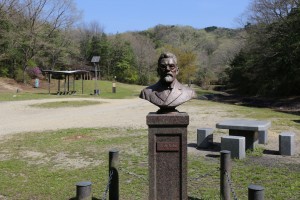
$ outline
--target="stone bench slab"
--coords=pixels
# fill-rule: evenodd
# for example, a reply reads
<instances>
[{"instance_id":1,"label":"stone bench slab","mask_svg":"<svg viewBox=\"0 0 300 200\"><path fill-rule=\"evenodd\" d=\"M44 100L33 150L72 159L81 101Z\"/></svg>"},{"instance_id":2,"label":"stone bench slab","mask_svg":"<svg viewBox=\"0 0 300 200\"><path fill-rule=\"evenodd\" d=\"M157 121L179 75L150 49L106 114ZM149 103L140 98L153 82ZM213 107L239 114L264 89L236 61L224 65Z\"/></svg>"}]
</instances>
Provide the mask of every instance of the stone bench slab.
<instances>
[{"instance_id":1,"label":"stone bench slab","mask_svg":"<svg viewBox=\"0 0 300 200\"><path fill-rule=\"evenodd\" d=\"M216 128L223 129L232 129L237 130L254 131L260 131L268 129L271 125L271 122L267 121L251 120L238 119L234 119L232 120L227 120L216 124Z\"/></svg>"}]
</instances>

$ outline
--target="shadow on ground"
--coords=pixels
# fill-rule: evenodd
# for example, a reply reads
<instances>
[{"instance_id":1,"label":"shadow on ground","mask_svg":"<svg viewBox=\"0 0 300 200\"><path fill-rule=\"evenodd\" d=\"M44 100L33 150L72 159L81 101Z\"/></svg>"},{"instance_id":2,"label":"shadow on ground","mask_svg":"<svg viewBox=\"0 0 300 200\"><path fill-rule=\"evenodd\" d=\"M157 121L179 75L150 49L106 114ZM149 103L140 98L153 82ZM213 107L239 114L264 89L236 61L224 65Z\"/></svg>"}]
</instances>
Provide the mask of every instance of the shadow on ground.
<instances>
[{"instance_id":1,"label":"shadow on ground","mask_svg":"<svg viewBox=\"0 0 300 200\"><path fill-rule=\"evenodd\" d=\"M188 147L196 149L198 151L212 152L207 154L206 153L206 157L216 158L220 158L220 154L215 154L213 153L220 152L221 150L221 148L220 143L213 143L208 147L210 148L198 148L196 143L191 143L187 144Z\"/></svg>"},{"instance_id":2,"label":"shadow on ground","mask_svg":"<svg viewBox=\"0 0 300 200\"><path fill-rule=\"evenodd\" d=\"M240 105L249 107L266 108L270 108L279 112L280 112L297 115L300 116L300 97L284 98L271 98L255 97L251 97L253 96L247 97L234 94L222 93L220 94L209 94L201 96L200 99L232 104Z\"/></svg>"},{"instance_id":3,"label":"shadow on ground","mask_svg":"<svg viewBox=\"0 0 300 200\"><path fill-rule=\"evenodd\" d=\"M74 197L72 198L68 199L70 200L77 200L79 198ZM92 198L91 200L101 200L101 199L93 197Z\"/></svg>"},{"instance_id":4,"label":"shadow on ground","mask_svg":"<svg viewBox=\"0 0 300 200\"><path fill-rule=\"evenodd\" d=\"M188 200L202 200L204 199L200 199L195 197L190 197L189 195Z\"/></svg>"},{"instance_id":5,"label":"shadow on ground","mask_svg":"<svg viewBox=\"0 0 300 200\"><path fill-rule=\"evenodd\" d=\"M263 154L274 155L279 155L279 151L273 150L265 150L264 149Z\"/></svg>"}]
</instances>

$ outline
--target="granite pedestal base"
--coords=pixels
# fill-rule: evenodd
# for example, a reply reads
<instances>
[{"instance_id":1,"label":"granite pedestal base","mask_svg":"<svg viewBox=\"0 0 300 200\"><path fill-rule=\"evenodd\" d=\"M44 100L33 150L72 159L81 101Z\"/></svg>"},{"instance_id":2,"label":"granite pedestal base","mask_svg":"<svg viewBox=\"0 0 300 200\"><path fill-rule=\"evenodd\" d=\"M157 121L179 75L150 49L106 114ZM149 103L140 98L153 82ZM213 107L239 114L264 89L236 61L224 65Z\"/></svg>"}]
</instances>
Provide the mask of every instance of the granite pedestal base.
<instances>
[{"instance_id":1,"label":"granite pedestal base","mask_svg":"<svg viewBox=\"0 0 300 200\"><path fill-rule=\"evenodd\" d=\"M187 193L187 127L189 123L189 116L185 113L178 112L178 113L165 114L149 113L147 116L148 133L149 151L149 200L188 200Z\"/></svg>"}]
</instances>

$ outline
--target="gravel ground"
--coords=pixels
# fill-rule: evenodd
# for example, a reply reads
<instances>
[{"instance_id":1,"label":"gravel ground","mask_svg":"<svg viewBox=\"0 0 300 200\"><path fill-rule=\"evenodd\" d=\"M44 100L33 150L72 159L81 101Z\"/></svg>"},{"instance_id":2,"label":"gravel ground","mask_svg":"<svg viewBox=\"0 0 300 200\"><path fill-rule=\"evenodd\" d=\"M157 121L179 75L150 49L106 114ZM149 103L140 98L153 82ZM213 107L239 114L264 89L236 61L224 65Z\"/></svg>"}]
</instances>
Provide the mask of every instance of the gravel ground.
<instances>
[{"instance_id":1,"label":"gravel ground","mask_svg":"<svg viewBox=\"0 0 300 200\"><path fill-rule=\"evenodd\" d=\"M63 99L34 100L4 102L0 102L0 117L1 121L0 128L0 135L4 135L18 133L22 132L51 130L71 128L98 127L134 127L138 128L142 127L146 127L145 118L148 112L157 110L156 108L147 102L138 98L134 99L114 100L100 99L101 104L79 107L51 108L53 109L45 108L38 108L30 106L34 104L58 101L95 100L94 98L90 99L86 98Z\"/></svg>"}]
</instances>

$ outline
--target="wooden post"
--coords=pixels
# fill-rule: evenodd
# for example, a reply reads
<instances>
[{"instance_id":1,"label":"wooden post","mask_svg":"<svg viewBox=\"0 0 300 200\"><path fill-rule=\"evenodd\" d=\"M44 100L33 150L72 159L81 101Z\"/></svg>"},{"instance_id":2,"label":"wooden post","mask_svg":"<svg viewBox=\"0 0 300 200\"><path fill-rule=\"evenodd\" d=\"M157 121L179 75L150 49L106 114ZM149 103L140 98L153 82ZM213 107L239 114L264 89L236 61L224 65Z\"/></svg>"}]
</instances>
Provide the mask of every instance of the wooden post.
<instances>
[{"instance_id":1,"label":"wooden post","mask_svg":"<svg viewBox=\"0 0 300 200\"><path fill-rule=\"evenodd\" d=\"M92 198L92 183L88 181L86 182L80 182L76 184L76 200L91 200Z\"/></svg>"},{"instance_id":2,"label":"wooden post","mask_svg":"<svg viewBox=\"0 0 300 200\"><path fill-rule=\"evenodd\" d=\"M60 95L60 79L58 79L58 95Z\"/></svg>"},{"instance_id":3,"label":"wooden post","mask_svg":"<svg viewBox=\"0 0 300 200\"><path fill-rule=\"evenodd\" d=\"M256 185L251 184L251 185L248 186L248 200L264 200L264 188L262 186Z\"/></svg>"},{"instance_id":4,"label":"wooden post","mask_svg":"<svg viewBox=\"0 0 300 200\"><path fill-rule=\"evenodd\" d=\"M119 151L114 149L109 151L109 177L110 181L109 190L109 200L119 200L119 174L118 170L119 160Z\"/></svg>"},{"instance_id":5,"label":"wooden post","mask_svg":"<svg viewBox=\"0 0 300 200\"><path fill-rule=\"evenodd\" d=\"M68 94L70 89L69 78L69 73L67 76L68 86L67 84L67 88Z\"/></svg>"},{"instance_id":6,"label":"wooden post","mask_svg":"<svg viewBox=\"0 0 300 200\"><path fill-rule=\"evenodd\" d=\"M75 76L75 72L73 75L73 93L75 93L75 78L76 80Z\"/></svg>"},{"instance_id":7,"label":"wooden post","mask_svg":"<svg viewBox=\"0 0 300 200\"><path fill-rule=\"evenodd\" d=\"M66 94L66 74L64 74L64 94Z\"/></svg>"},{"instance_id":8,"label":"wooden post","mask_svg":"<svg viewBox=\"0 0 300 200\"><path fill-rule=\"evenodd\" d=\"M84 82L83 76L85 76L85 74L83 74L81 75L82 83L82 95L84 90L83 89L83 80Z\"/></svg>"},{"instance_id":9,"label":"wooden post","mask_svg":"<svg viewBox=\"0 0 300 200\"><path fill-rule=\"evenodd\" d=\"M221 153L220 168L220 192L221 200L230 200L230 187L229 180L231 172L231 152L226 150L224 150L219 153Z\"/></svg>"},{"instance_id":10,"label":"wooden post","mask_svg":"<svg viewBox=\"0 0 300 200\"><path fill-rule=\"evenodd\" d=\"M48 94L50 94L50 85L51 79L50 81L51 77L49 72L48 74Z\"/></svg>"}]
</instances>

